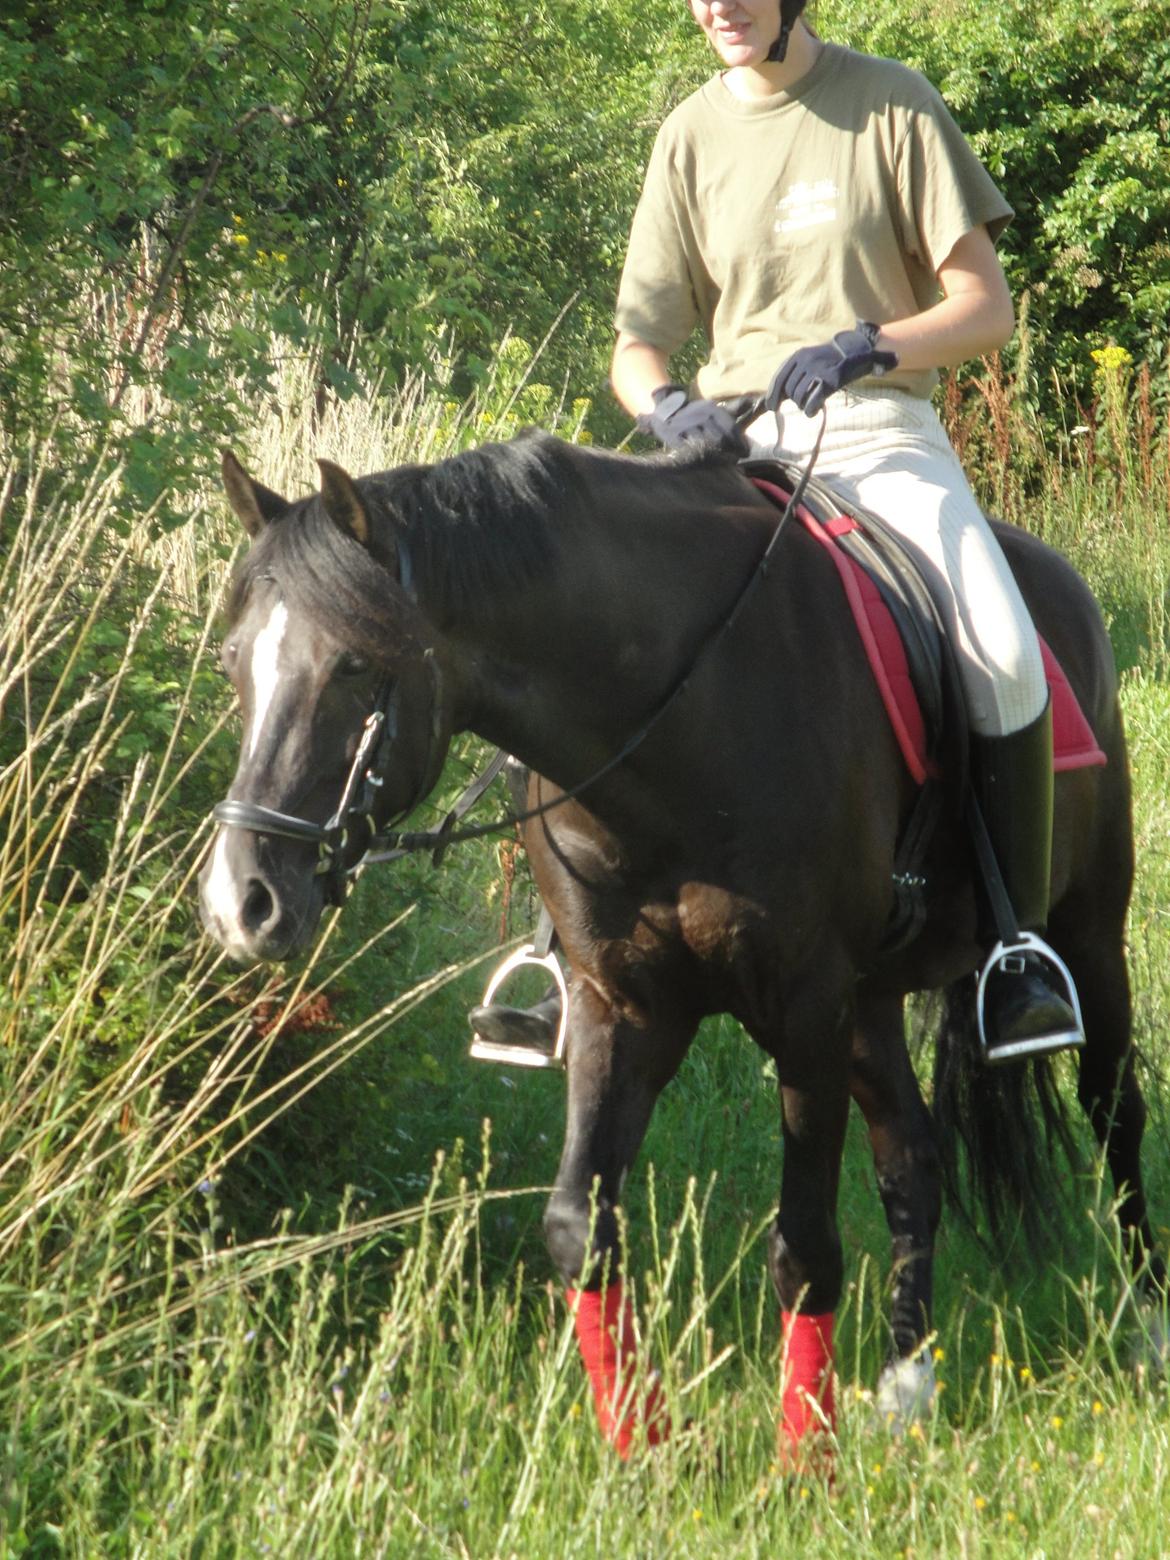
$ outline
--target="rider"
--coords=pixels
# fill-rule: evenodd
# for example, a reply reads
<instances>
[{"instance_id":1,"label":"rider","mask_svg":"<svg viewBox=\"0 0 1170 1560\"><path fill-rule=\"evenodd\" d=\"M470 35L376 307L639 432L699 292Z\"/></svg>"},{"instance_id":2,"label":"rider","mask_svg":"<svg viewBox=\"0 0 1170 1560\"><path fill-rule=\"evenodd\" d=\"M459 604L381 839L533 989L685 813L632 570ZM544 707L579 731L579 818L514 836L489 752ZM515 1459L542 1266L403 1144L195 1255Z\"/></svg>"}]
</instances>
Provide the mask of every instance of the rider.
<instances>
[{"instance_id":1,"label":"rider","mask_svg":"<svg viewBox=\"0 0 1170 1560\"><path fill-rule=\"evenodd\" d=\"M704 443L798 461L810 454L825 419L815 471L841 495L880 515L914 553L956 648L972 731L972 778L1018 925L1039 931L1048 912L1052 809L1052 726L1040 649L1026 606L929 400L940 369L1002 346L1014 329L1014 310L993 243L1013 214L932 87L921 75L893 61L870 57L819 39L800 16L806 0L687 0L694 18L725 67L676 108L659 130L636 211L618 297L611 383L621 404L668 448ZM991 970L985 1011L990 1052L1022 1042L1053 1050L1080 1039L1068 989L1038 950ZM700 325L710 350L690 389L672 382L668 363ZM497 1008L477 1011L477 1027L530 1040L536 1016ZM741 434L726 403L765 392L767 408Z\"/></svg>"}]
</instances>

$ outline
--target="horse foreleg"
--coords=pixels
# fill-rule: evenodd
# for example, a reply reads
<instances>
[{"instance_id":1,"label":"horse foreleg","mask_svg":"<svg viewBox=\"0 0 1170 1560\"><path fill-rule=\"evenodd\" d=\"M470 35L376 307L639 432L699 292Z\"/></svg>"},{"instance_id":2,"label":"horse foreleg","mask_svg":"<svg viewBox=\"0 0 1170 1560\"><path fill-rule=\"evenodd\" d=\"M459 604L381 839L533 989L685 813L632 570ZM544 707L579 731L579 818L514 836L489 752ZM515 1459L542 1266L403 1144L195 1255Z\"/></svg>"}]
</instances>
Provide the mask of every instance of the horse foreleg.
<instances>
[{"instance_id":1,"label":"horse foreleg","mask_svg":"<svg viewBox=\"0 0 1170 1560\"><path fill-rule=\"evenodd\" d=\"M640 1403L634 1398L635 1332L633 1313L622 1282L618 1211L622 1183L640 1147L657 1098L682 1061L693 1032L639 1027L615 1015L593 987L577 984L571 997L566 1137L555 1185L543 1224L549 1250L565 1282L581 1354L593 1391L600 1429L624 1458L640 1424L651 1444L663 1438L669 1428L657 1393L652 1386Z\"/></svg>"},{"instance_id":2,"label":"horse foreleg","mask_svg":"<svg viewBox=\"0 0 1170 1560\"><path fill-rule=\"evenodd\" d=\"M779 1210L769 1240L769 1268L783 1310L782 1411L779 1433L781 1461L798 1465L823 1451L823 1432L835 1426L832 1379L834 1314L840 1297L844 1264L835 1214L840 1166L849 1099L849 1021L843 1012L826 1022L824 1013L809 1012L804 1023L799 1005L787 1014L786 1027L789 1037L777 1053L783 1120L784 1153Z\"/></svg>"},{"instance_id":3,"label":"horse foreleg","mask_svg":"<svg viewBox=\"0 0 1170 1560\"><path fill-rule=\"evenodd\" d=\"M932 1361L925 1347L931 1330L934 1242L941 1211L941 1178L932 1124L906 1049L901 996L885 995L859 1002L859 1018L854 1040L851 1091L867 1123L879 1191L891 1236L893 1264L891 1311L892 1354L878 1382L877 1407L881 1419L898 1434L927 1413L936 1391Z\"/></svg>"}]
</instances>

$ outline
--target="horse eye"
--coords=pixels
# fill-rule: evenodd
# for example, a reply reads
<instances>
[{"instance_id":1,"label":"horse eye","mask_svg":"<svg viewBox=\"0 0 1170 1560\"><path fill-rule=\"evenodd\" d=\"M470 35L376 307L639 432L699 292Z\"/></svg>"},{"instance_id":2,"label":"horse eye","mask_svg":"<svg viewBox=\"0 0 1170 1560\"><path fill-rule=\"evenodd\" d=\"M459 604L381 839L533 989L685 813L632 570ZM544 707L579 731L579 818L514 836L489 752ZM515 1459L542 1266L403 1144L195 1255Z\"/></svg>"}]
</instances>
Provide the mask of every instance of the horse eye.
<instances>
[{"instance_id":1,"label":"horse eye","mask_svg":"<svg viewBox=\"0 0 1170 1560\"><path fill-rule=\"evenodd\" d=\"M345 652L338 659L335 669L336 675L343 677L354 677L359 676L367 672L370 664L368 658L355 652Z\"/></svg>"}]
</instances>

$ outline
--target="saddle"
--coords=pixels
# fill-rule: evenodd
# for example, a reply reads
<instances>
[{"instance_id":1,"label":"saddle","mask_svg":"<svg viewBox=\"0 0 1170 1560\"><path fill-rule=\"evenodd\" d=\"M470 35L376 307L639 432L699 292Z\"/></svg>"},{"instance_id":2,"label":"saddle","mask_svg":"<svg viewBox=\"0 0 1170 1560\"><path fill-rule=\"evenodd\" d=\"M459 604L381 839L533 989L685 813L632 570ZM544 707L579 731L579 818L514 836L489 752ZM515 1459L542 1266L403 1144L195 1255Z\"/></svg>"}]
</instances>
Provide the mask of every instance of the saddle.
<instances>
[{"instance_id":1,"label":"saddle","mask_svg":"<svg viewBox=\"0 0 1170 1560\"><path fill-rule=\"evenodd\" d=\"M810 480L795 515L833 558L908 769L919 785L950 772L952 764L963 773L968 725L964 694L953 651L937 608L911 554L894 531L875 514L851 503L847 508L826 484ZM1059 662L1042 636L1038 637L1053 703L1054 731L1054 771L1105 765L1106 759ZM782 508L799 479L799 471L777 460L754 459L740 463L757 488Z\"/></svg>"},{"instance_id":2,"label":"saddle","mask_svg":"<svg viewBox=\"0 0 1170 1560\"><path fill-rule=\"evenodd\" d=\"M897 846L894 872L895 904L883 952L894 952L911 942L925 922L924 879L920 870L947 791L963 796L968 782L968 717L955 654L934 601L911 553L882 518L854 504L844 505L823 482L809 479L794 514L833 559L887 714L909 772L919 786L918 799ZM1061 667L1041 636L1040 646L1052 700L1055 771L1103 764L1106 760ZM775 459L749 459L740 466L764 495L783 508L802 477L799 470Z\"/></svg>"}]
</instances>

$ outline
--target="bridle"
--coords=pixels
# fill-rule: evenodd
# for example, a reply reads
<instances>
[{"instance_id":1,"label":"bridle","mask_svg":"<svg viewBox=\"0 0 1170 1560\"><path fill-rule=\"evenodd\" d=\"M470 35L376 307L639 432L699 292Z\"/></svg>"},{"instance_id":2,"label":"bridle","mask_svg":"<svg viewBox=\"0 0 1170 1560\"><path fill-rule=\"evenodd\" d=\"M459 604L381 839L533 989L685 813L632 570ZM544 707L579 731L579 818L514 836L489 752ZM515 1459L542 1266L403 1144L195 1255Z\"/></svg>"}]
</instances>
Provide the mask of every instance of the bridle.
<instances>
[{"instance_id":1,"label":"bridle","mask_svg":"<svg viewBox=\"0 0 1170 1560\"><path fill-rule=\"evenodd\" d=\"M381 679L371 713L367 716L336 808L324 824L249 802L228 799L214 806L210 815L217 824L318 846L318 859L314 874L323 878L327 903L342 904L357 868L370 850L395 839L377 819L378 805L398 730L400 683L388 673ZM430 729L426 759L413 798L388 821L390 828L413 811L428 793L434 777L442 735L443 708L441 671L433 649L427 648L422 658L430 677L432 697Z\"/></svg>"},{"instance_id":2,"label":"bridle","mask_svg":"<svg viewBox=\"0 0 1170 1560\"><path fill-rule=\"evenodd\" d=\"M387 862L418 851L431 851L436 865L449 844L504 832L572 801L628 758L686 693L696 669L732 631L753 592L768 573L774 551L788 519L803 497L818 455L826 424L822 411L820 433L762 555L728 614L709 633L685 670L650 715L622 747L580 783L531 809L457 831L453 826L480 797L503 766L507 755L498 749L486 770L468 787L437 829L414 833L394 832L394 825L410 814L428 795L438 763L443 728L442 677L434 649L426 648L423 658L430 675L433 695L427 760L413 798L388 823L378 824L376 812L397 731L398 682L388 674L384 677L364 726L337 808L324 825L251 803L228 799L213 807L211 817L217 824L318 845L317 876L323 877L327 902L342 905L356 873L364 863ZM409 559L400 549L400 586L412 596Z\"/></svg>"}]
</instances>

